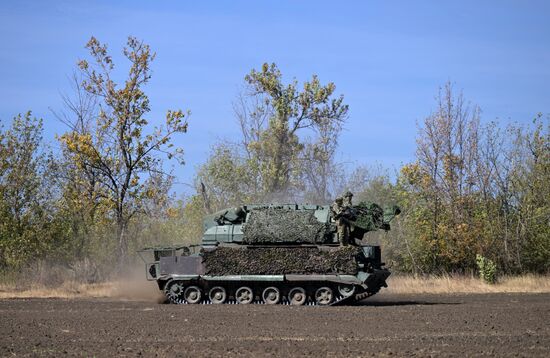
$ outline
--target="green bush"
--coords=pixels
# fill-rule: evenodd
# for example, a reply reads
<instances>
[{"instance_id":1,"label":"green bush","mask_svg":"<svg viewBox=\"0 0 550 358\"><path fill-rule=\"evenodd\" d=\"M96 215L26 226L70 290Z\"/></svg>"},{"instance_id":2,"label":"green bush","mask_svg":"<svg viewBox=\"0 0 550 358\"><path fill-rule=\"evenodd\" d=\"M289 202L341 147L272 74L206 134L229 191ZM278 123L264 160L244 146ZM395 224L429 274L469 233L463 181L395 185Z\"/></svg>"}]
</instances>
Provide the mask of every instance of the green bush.
<instances>
[{"instance_id":1,"label":"green bush","mask_svg":"<svg viewBox=\"0 0 550 358\"><path fill-rule=\"evenodd\" d=\"M485 283L492 284L496 283L496 267L495 263L491 260L483 256L478 254L476 257L476 261L478 268L480 277Z\"/></svg>"}]
</instances>

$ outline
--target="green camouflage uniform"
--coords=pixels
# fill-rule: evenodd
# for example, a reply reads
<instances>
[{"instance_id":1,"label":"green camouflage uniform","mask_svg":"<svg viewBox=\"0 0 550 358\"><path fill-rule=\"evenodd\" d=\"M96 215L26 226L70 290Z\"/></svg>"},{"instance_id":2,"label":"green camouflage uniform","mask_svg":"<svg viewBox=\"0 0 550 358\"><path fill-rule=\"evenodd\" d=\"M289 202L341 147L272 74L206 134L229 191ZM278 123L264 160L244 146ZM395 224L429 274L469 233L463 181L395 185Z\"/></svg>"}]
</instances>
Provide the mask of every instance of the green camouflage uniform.
<instances>
[{"instance_id":1,"label":"green camouflage uniform","mask_svg":"<svg viewBox=\"0 0 550 358\"><path fill-rule=\"evenodd\" d=\"M339 242L341 246L347 246L349 241L349 224L344 216L345 208L343 205L343 200L341 197L337 197L331 208L332 213L334 219L337 226L337 234Z\"/></svg>"},{"instance_id":2,"label":"green camouflage uniform","mask_svg":"<svg viewBox=\"0 0 550 358\"><path fill-rule=\"evenodd\" d=\"M343 204L344 208L352 208L353 204L352 203L353 192L352 194L350 191L348 191L344 194L343 199Z\"/></svg>"},{"instance_id":3,"label":"green camouflage uniform","mask_svg":"<svg viewBox=\"0 0 550 358\"><path fill-rule=\"evenodd\" d=\"M344 212L352 211L353 207L352 200L353 194L349 190L344 194L343 199L343 208ZM348 244L356 245L355 240L350 238L350 232L352 228L350 222L348 221L349 217L344 217L343 221L344 219L346 226L346 240Z\"/></svg>"}]
</instances>

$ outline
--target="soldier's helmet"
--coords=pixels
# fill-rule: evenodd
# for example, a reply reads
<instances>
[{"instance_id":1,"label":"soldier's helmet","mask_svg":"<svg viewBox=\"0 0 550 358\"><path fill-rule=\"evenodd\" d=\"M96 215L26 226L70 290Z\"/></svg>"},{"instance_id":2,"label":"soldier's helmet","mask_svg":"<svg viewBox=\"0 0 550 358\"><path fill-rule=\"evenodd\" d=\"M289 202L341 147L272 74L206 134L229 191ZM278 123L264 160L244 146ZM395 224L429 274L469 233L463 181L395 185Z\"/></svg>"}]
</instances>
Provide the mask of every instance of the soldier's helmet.
<instances>
[{"instance_id":1,"label":"soldier's helmet","mask_svg":"<svg viewBox=\"0 0 550 358\"><path fill-rule=\"evenodd\" d=\"M353 193L352 192L348 190L349 191L346 191L343 197L345 198L349 197L349 198L353 197Z\"/></svg>"}]
</instances>

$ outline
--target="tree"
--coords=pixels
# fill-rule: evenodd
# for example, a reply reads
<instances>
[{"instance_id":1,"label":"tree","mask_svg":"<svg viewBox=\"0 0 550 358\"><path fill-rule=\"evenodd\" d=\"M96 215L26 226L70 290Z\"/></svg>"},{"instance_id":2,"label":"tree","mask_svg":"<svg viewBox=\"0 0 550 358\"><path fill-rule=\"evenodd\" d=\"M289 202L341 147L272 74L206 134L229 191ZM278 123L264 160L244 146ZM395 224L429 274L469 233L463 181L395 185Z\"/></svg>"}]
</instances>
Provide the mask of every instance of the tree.
<instances>
[{"instance_id":1,"label":"tree","mask_svg":"<svg viewBox=\"0 0 550 358\"><path fill-rule=\"evenodd\" d=\"M110 225L108 217L109 206L104 199L104 190L98 185L98 180L101 176L101 170L92 166L82 167L75 159L73 151L63 144L61 151L61 155L55 163L56 184L60 189L61 195L57 204L59 217L68 226L67 233L71 239L74 258L78 260L93 256L94 248L101 248L102 254L109 250L113 250L111 243L102 232ZM72 96L62 95L65 110L53 113L58 120L68 126L71 133L92 133L94 129L94 122L98 115L100 97L85 90L81 85L81 77L76 71L71 78L71 83L73 91Z\"/></svg>"},{"instance_id":2,"label":"tree","mask_svg":"<svg viewBox=\"0 0 550 358\"><path fill-rule=\"evenodd\" d=\"M270 109L264 113L271 114L266 128L257 135L258 139L249 142L249 148L260 161L259 166L264 192L269 193L278 193L286 190L291 184L292 175L299 172L301 155L304 147L298 136L298 131L303 129L310 128L316 129L325 134L329 133L340 126L347 116L348 106L343 103L343 96L332 98L336 86L332 83L323 86L315 74L310 81L304 83L302 92L297 90L298 83L295 79L289 84L285 85L282 81L282 74L276 65L264 63L260 71L253 70L244 78L249 87L251 97L259 96ZM326 161L326 156L319 155L315 160ZM324 148L322 143L318 148ZM326 143L324 149L327 150Z\"/></svg>"},{"instance_id":3,"label":"tree","mask_svg":"<svg viewBox=\"0 0 550 358\"><path fill-rule=\"evenodd\" d=\"M411 223L415 228L414 232L422 243L421 247L425 252L425 261L431 269L456 270L467 268L475 268L475 252L483 249L481 226L476 210L478 206L476 178L478 160L479 126L479 108L475 106L471 107L464 100L462 94L455 95L451 84L447 83L437 96L437 107L434 113L425 119L419 129L417 140L416 163L403 167L401 173L404 178L403 184L408 192L407 200L418 205L410 214Z\"/></svg>"},{"instance_id":4,"label":"tree","mask_svg":"<svg viewBox=\"0 0 550 358\"><path fill-rule=\"evenodd\" d=\"M315 202L326 202L329 196L330 178L334 171L334 156L341 127L347 115L348 106L343 103L343 96L334 97L335 86L332 82L322 86L316 75L303 84L303 90L299 91L297 79L285 85L281 73L276 65L265 63L259 71L253 70L245 77L246 86L245 91L234 104L234 109L241 131L241 137L238 143L225 142L219 143L213 148L211 156L199 172L196 191L204 193L203 186L208 192L202 198L212 203L209 207L233 205L247 201L285 201L304 197L304 193ZM308 141L307 133L314 138Z\"/></svg>"},{"instance_id":5,"label":"tree","mask_svg":"<svg viewBox=\"0 0 550 358\"><path fill-rule=\"evenodd\" d=\"M437 98L437 107L434 113L426 118L420 127L417 142L416 162L402 167L398 182L397 190L403 210L401 219L407 234L401 236L407 249L407 255L401 255L405 267L410 270L425 272L472 271L476 269L476 254L495 263L498 271L507 273L532 272L547 272L550 253L549 227L550 215L548 199L550 195L550 144L549 127L539 114L532 126L512 124L501 128L495 121L483 126L479 125L479 108L466 105L461 94L456 95L451 85L447 84Z\"/></svg>"},{"instance_id":6,"label":"tree","mask_svg":"<svg viewBox=\"0 0 550 358\"><path fill-rule=\"evenodd\" d=\"M47 227L50 220L47 208L49 188L45 189L46 178L49 159L42 147L42 133L43 127L42 120L33 117L30 111L23 115L19 114L13 120L10 128L4 132L0 129L0 266L7 265L17 266L25 262L28 257L42 255L46 249L49 237L44 231Z\"/></svg>"},{"instance_id":7,"label":"tree","mask_svg":"<svg viewBox=\"0 0 550 358\"><path fill-rule=\"evenodd\" d=\"M6 204L10 214L17 222L21 222L22 218L29 210L29 208L34 202L39 200L38 195L40 183L40 158L36 157L40 148L42 137L42 120L34 118L29 110L23 117L21 114L14 118L10 129L0 137L0 154L1 162L0 181L2 184L3 199Z\"/></svg>"},{"instance_id":8,"label":"tree","mask_svg":"<svg viewBox=\"0 0 550 358\"><path fill-rule=\"evenodd\" d=\"M342 127L342 123L329 118L322 118L314 128L318 138L306 144L304 148L302 170L304 179L308 184L306 188L306 198L311 202L322 204L327 204L333 200L334 195L339 189L339 185L342 178L338 174L343 172L343 165L336 163L335 156L338 145L338 140Z\"/></svg>"},{"instance_id":9,"label":"tree","mask_svg":"<svg viewBox=\"0 0 550 358\"><path fill-rule=\"evenodd\" d=\"M70 130L60 138L64 151L77 170L88 180L81 183L85 185L92 185L98 199L114 219L117 229L117 253L122 265L127 257L128 241L127 228L130 220L138 213L143 211L143 201L158 194L156 182L158 175L167 176L162 167L161 153L166 154L169 159L174 158L183 164L182 149L173 147L171 140L175 134L187 132L187 114L180 110L167 110L165 123L152 129L146 116L150 109L149 100L143 89L151 77L151 64L155 56L147 45L133 37L129 37L122 54L131 62L125 81L119 85L114 81L113 71L115 67L106 45L102 45L96 38L92 37L85 47L90 51L91 61L82 60L78 63L81 79L78 86L83 92L91 96L98 104L98 112L93 114L93 119L84 125L73 125ZM74 110L75 117L72 123L79 123L81 117Z\"/></svg>"},{"instance_id":10,"label":"tree","mask_svg":"<svg viewBox=\"0 0 550 358\"><path fill-rule=\"evenodd\" d=\"M515 192L515 198L518 204L518 215L516 231L520 241L519 250L521 254L520 268L524 270L546 273L550 270L550 121L547 116L545 123L540 113L533 122L533 127L531 131L519 133L520 146L524 151L523 160L518 163L512 187Z\"/></svg>"},{"instance_id":11,"label":"tree","mask_svg":"<svg viewBox=\"0 0 550 358\"><path fill-rule=\"evenodd\" d=\"M204 204L205 212L211 213L216 210L238 204L240 202L245 202L257 200L255 184L257 179L246 160L239 156L238 149L233 145L229 143L219 143L213 147L207 162L199 168L195 185L201 195L201 200Z\"/></svg>"}]
</instances>

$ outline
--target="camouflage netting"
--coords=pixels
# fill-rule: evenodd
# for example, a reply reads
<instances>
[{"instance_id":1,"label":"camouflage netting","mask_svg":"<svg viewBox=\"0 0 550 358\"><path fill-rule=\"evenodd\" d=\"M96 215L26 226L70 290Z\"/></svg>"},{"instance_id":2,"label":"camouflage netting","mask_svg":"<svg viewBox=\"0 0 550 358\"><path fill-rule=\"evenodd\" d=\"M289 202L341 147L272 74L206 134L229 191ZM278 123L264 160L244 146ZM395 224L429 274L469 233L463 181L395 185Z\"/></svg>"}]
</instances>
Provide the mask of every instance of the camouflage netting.
<instances>
[{"instance_id":1,"label":"camouflage netting","mask_svg":"<svg viewBox=\"0 0 550 358\"><path fill-rule=\"evenodd\" d=\"M357 217L353 224L356 227L366 232L373 231L384 227L384 213L382 209L379 205L372 203L368 203L362 202L354 207Z\"/></svg>"},{"instance_id":2,"label":"camouflage netting","mask_svg":"<svg viewBox=\"0 0 550 358\"><path fill-rule=\"evenodd\" d=\"M356 274L357 268L355 257L360 252L360 248L353 246L334 248L327 251L315 247L275 248L234 248L222 247L209 251L202 252L204 266L208 275L234 275L289 274Z\"/></svg>"},{"instance_id":3,"label":"camouflage netting","mask_svg":"<svg viewBox=\"0 0 550 358\"><path fill-rule=\"evenodd\" d=\"M262 208L252 210L246 223L243 227L244 236L242 241L246 244L290 243L324 243L331 237L329 224L320 222L315 218L313 210L293 210L278 208Z\"/></svg>"}]
</instances>

